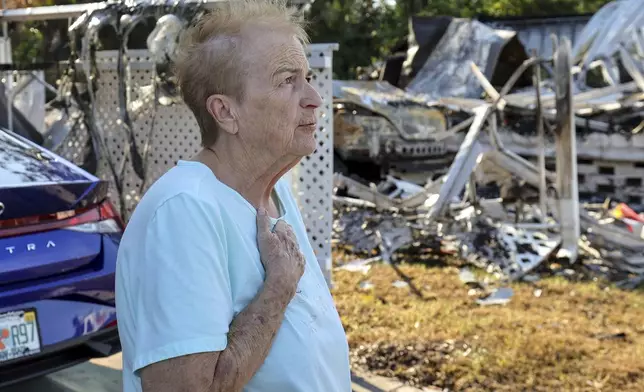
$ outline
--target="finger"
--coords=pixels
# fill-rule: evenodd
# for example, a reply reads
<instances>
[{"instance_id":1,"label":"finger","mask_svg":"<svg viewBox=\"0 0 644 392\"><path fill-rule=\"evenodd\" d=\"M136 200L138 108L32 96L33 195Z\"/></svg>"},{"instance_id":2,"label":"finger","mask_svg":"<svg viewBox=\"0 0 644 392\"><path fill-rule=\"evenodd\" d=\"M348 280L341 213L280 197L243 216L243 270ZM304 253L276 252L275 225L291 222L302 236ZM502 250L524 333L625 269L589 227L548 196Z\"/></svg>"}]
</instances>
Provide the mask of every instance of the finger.
<instances>
[{"instance_id":1,"label":"finger","mask_svg":"<svg viewBox=\"0 0 644 392\"><path fill-rule=\"evenodd\" d=\"M281 220L277 223L283 223L279 225L279 230L275 230L281 234L281 238L287 239L297 244L297 238L292 228L289 224L284 221Z\"/></svg>"},{"instance_id":2,"label":"finger","mask_svg":"<svg viewBox=\"0 0 644 392\"><path fill-rule=\"evenodd\" d=\"M288 226L282 219L278 220L274 227L273 231L280 239L284 240L288 240L287 230L287 226Z\"/></svg>"},{"instance_id":3,"label":"finger","mask_svg":"<svg viewBox=\"0 0 644 392\"><path fill-rule=\"evenodd\" d=\"M276 233L281 233L286 234L286 233L288 229L288 225L283 219L279 219L275 225L274 230L272 230Z\"/></svg>"},{"instance_id":4,"label":"finger","mask_svg":"<svg viewBox=\"0 0 644 392\"><path fill-rule=\"evenodd\" d=\"M271 232L271 224L270 219L265 209L260 207L257 211L257 223L258 237L262 237L266 235Z\"/></svg>"},{"instance_id":5,"label":"finger","mask_svg":"<svg viewBox=\"0 0 644 392\"><path fill-rule=\"evenodd\" d=\"M291 240L297 244L298 242L297 236L296 235L294 231L290 225L287 225L286 228L286 233Z\"/></svg>"},{"instance_id":6,"label":"finger","mask_svg":"<svg viewBox=\"0 0 644 392\"><path fill-rule=\"evenodd\" d=\"M292 242L284 230L280 230L282 231L276 231L275 234L278 238L282 244L288 244L291 242Z\"/></svg>"}]
</instances>

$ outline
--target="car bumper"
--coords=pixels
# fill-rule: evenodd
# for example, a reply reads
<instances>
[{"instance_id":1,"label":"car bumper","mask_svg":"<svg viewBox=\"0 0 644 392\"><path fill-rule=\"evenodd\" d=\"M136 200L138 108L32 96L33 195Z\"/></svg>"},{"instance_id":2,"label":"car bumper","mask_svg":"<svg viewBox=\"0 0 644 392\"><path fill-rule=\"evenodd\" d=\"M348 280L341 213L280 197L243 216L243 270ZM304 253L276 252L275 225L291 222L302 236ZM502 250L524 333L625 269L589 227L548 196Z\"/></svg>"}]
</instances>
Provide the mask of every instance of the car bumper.
<instances>
[{"instance_id":1,"label":"car bumper","mask_svg":"<svg viewBox=\"0 0 644 392\"><path fill-rule=\"evenodd\" d=\"M113 326L97 332L57 344L45 347L42 352L34 355L0 364L0 388L67 368L94 358L104 357L119 353L121 349L117 326Z\"/></svg>"},{"instance_id":2,"label":"car bumper","mask_svg":"<svg viewBox=\"0 0 644 392\"><path fill-rule=\"evenodd\" d=\"M0 287L0 312L34 309L37 318L40 341L40 353L9 361L0 362L0 385L4 385L55 371L94 358L113 354L120 350L116 325L116 310L114 304L114 277L119 238L104 236L102 252L93 269L77 271L30 284Z\"/></svg>"}]
</instances>

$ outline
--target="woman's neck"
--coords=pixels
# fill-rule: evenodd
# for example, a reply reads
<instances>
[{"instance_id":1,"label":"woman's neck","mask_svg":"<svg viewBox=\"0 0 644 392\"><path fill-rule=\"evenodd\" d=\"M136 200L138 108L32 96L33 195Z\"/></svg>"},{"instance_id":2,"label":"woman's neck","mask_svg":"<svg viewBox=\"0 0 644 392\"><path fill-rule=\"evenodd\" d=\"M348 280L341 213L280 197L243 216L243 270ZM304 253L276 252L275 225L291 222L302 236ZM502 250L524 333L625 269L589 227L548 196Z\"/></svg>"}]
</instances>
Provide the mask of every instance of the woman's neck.
<instances>
[{"instance_id":1,"label":"woman's neck","mask_svg":"<svg viewBox=\"0 0 644 392\"><path fill-rule=\"evenodd\" d=\"M209 167L220 181L236 191L257 209L262 208L266 209L272 217L277 217L278 210L271 196L276 183L280 178L298 162L299 158L294 157L272 158L256 156L252 159L250 154L240 149L235 150L231 148L226 149L213 147L206 147L193 159L203 163Z\"/></svg>"}]
</instances>

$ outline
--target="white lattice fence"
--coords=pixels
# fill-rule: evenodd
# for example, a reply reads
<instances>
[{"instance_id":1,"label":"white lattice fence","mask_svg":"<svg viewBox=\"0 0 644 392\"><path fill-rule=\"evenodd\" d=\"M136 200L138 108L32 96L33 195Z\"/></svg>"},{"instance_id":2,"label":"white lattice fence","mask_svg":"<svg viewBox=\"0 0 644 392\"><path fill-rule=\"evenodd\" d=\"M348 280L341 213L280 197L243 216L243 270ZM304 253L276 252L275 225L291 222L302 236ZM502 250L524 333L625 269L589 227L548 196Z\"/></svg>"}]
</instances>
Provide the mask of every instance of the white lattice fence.
<instances>
[{"instance_id":1,"label":"white lattice fence","mask_svg":"<svg viewBox=\"0 0 644 392\"><path fill-rule=\"evenodd\" d=\"M97 127L104 136L107 149L117 169L123 165L124 172L122 193L125 206L125 219L127 219L148 187L179 160L189 158L200 149L200 136L196 120L186 105L157 106L156 111L150 111L133 120L133 129L137 144L142 155L146 141L149 142L145 185L136 174L130 162L127 134L121 124L118 100L118 77L116 69L117 52L113 51L98 52L97 62L100 73L96 104ZM312 73L312 83L322 97L324 104L318 109L319 129L316 135L318 143L316 151L301 162L289 175L295 196L298 201L311 242L328 282L330 283L332 211L333 139L332 106L332 53L338 46L334 44L316 44L308 46L307 53ZM131 95L130 100L136 100L141 87L152 83L153 63L148 59L147 51L138 51L129 52L129 69L128 76ZM57 152L75 162L83 162L82 151L88 140L88 133L81 126ZM98 176L111 179L106 160L100 159ZM111 192L116 194L116 189L112 183ZM119 198L113 197L116 203Z\"/></svg>"},{"instance_id":2,"label":"white lattice fence","mask_svg":"<svg viewBox=\"0 0 644 392\"><path fill-rule=\"evenodd\" d=\"M332 195L333 181L333 137L332 54L337 48L336 44L330 45L313 45L308 48L307 55L312 72L312 83L323 99L323 106L318 109L318 123L319 127L316 137L318 143L316 151L311 155L304 158L298 166L294 168L292 175L292 182L295 196L298 200L312 245L327 279L327 283L331 285L331 270L332 266L331 251L331 237L333 217Z\"/></svg>"}]
</instances>

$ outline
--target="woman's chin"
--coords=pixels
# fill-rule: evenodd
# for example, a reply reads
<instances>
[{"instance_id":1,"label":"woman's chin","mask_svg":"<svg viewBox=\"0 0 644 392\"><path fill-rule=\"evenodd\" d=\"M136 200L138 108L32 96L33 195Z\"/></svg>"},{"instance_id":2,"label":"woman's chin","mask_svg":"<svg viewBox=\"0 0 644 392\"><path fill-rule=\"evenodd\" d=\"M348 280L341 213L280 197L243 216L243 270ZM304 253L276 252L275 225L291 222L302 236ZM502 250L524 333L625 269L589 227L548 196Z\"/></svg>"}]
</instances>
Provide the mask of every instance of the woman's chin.
<instances>
[{"instance_id":1,"label":"woman's chin","mask_svg":"<svg viewBox=\"0 0 644 392\"><path fill-rule=\"evenodd\" d=\"M293 152L297 155L305 156L310 155L315 152L318 145L318 143L313 134L305 135L307 134L300 134L293 145Z\"/></svg>"}]
</instances>

